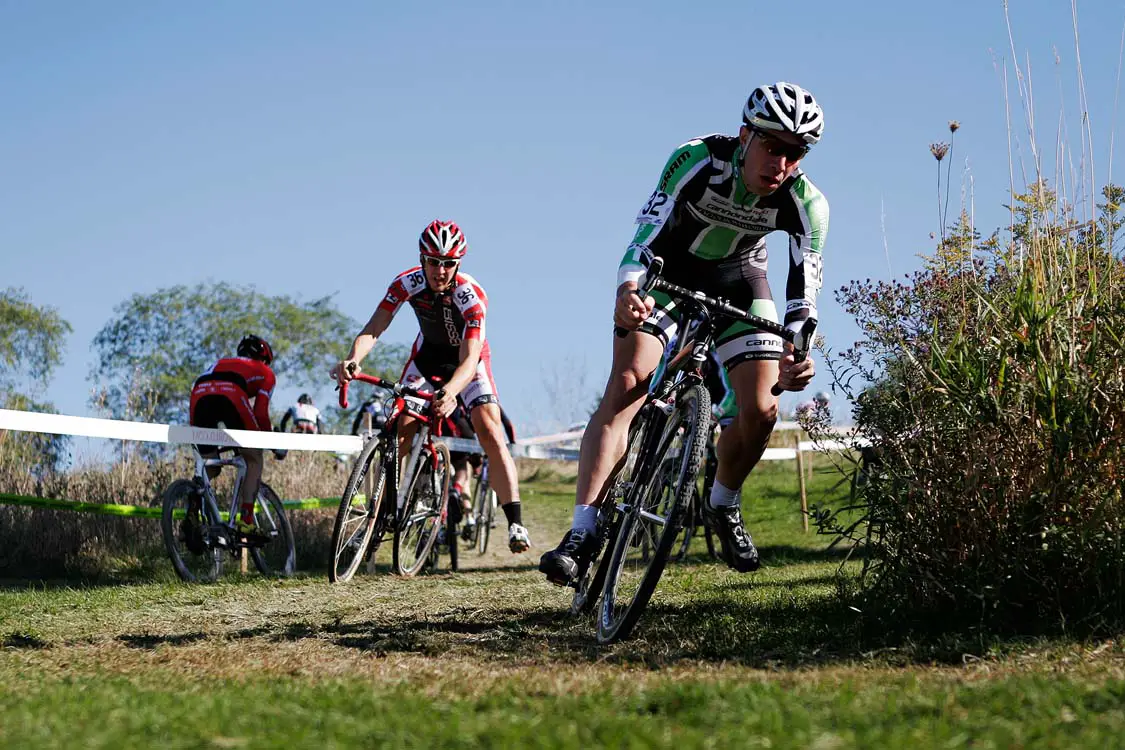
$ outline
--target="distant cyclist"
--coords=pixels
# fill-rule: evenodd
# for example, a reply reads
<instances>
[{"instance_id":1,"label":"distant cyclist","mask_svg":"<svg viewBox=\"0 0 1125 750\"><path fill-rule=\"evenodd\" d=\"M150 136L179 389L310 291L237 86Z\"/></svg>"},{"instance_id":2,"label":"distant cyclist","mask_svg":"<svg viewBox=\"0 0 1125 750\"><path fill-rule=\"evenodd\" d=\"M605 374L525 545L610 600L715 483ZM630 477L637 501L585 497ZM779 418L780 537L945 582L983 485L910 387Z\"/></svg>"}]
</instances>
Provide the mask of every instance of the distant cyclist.
<instances>
[{"instance_id":1,"label":"distant cyclist","mask_svg":"<svg viewBox=\"0 0 1125 750\"><path fill-rule=\"evenodd\" d=\"M271 366L274 358L272 348L265 340L255 335L247 335L238 344L236 357L220 359L195 380L191 393L190 408L190 425L199 427L271 431L269 401L276 382ZM235 526L240 533L251 536L258 534L254 516L254 507L262 475L263 453L261 449L237 448L246 464L246 475L240 490L240 516ZM218 448L214 446L198 446L200 453L206 457L218 455ZM218 476L221 467L207 467L208 475L213 479ZM277 458L283 458L286 451L274 451Z\"/></svg>"},{"instance_id":2,"label":"distant cyclist","mask_svg":"<svg viewBox=\"0 0 1125 750\"><path fill-rule=\"evenodd\" d=\"M522 524L516 469L505 439L496 387L492 377L489 346L485 334L487 295L475 279L459 269L468 247L464 234L454 222L434 221L424 229L419 240L421 264L396 276L381 303L353 343L349 354L332 372L339 382L349 381L365 356L369 353L403 304L411 305L421 329L402 377L402 382L423 391L434 391L430 379L440 379L442 386L431 407L439 419L451 416L459 403L464 407L490 464L490 478L508 522L509 548L514 553L525 552L530 546L528 531ZM413 433L410 419L400 434L407 441Z\"/></svg>"},{"instance_id":3,"label":"distant cyclist","mask_svg":"<svg viewBox=\"0 0 1125 750\"><path fill-rule=\"evenodd\" d=\"M298 397L297 404L289 408L283 416L279 429L284 432L291 419L293 423L293 431L297 433L318 434L324 432L324 425L320 410L314 405L310 394L304 393Z\"/></svg>"},{"instance_id":4,"label":"distant cyclist","mask_svg":"<svg viewBox=\"0 0 1125 750\"><path fill-rule=\"evenodd\" d=\"M821 256L828 225L828 202L798 166L822 134L823 112L810 93L791 83L781 82L756 88L746 100L738 136L710 135L688 141L673 152L660 174L655 190L637 215L635 235L619 266L614 324L631 332L613 340L613 362L605 393L584 434L580 454L576 503L571 527L556 549L542 555L539 568L552 582L564 584L572 581L594 552L597 508L607 492L609 479L624 452L629 424L644 401L651 377L669 340L675 337L681 310L664 291L641 299L636 292L653 256L664 258L664 277L670 282L723 299L760 317L779 320L767 278L766 235L779 230L789 236L784 325L795 330L816 313L816 298L822 283ZM742 522L740 488L764 452L777 417L778 403L770 390L776 381L785 390L802 391L814 375L813 359L794 362L791 344L738 320L717 331L716 348L736 396L738 414L719 437L717 477L705 508L706 520L721 540L723 560L741 573L759 568L759 554Z\"/></svg>"}]
</instances>

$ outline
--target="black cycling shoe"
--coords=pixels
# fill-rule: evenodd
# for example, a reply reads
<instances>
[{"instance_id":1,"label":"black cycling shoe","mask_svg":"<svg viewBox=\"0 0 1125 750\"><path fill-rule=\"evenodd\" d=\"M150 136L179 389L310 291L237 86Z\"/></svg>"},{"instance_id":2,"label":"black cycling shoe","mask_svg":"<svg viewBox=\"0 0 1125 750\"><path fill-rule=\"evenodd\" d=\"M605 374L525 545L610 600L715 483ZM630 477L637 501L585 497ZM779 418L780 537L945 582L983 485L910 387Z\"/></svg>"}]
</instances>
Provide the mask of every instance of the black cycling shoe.
<instances>
[{"instance_id":1,"label":"black cycling shoe","mask_svg":"<svg viewBox=\"0 0 1125 750\"><path fill-rule=\"evenodd\" d=\"M538 567L551 583L562 586L568 585L578 577L580 571L588 564L596 549L596 538L594 533L589 531L569 529L557 548L542 555Z\"/></svg>"},{"instance_id":2,"label":"black cycling shoe","mask_svg":"<svg viewBox=\"0 0 1125 750\"><path fill-rule=\"evenodd\" d=\"M463 516L462 498L460 492L451 488L448 497L448 514L451 520L454 525L461 523Z\"/></svg>"},{"instance_id":3,"label":"black cycling shoe","mask_svg":"<svg viewBox=\"0 0 1125 750\"><path fill-rule=\"evenodd\" d=\"M758 570L760 566L759 554L750 535L743 526L740 508L736 506L723 506L715 509L709 502L704 502L703 508L705 521L715 532L721 543L721 556L729 566L739 572L750 572Z\"/></svg>"}]
</instances>

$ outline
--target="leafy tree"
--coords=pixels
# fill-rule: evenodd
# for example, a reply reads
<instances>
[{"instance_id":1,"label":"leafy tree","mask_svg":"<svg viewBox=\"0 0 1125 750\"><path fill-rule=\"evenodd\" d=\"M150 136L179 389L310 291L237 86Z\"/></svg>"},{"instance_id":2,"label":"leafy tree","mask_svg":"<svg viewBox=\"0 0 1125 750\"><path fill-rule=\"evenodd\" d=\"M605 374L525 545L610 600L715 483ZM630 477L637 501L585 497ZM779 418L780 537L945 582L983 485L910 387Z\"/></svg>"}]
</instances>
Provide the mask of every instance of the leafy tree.
<instances>
[{"instance_id":1,"label":"leafy tree","mask_svg":"<svg viewBox=\"0 0 1125 750\"><path fill-rule=\"evenodd\" d=\"M0 292L0 407L15 410L54 412L52 404L36 402L30 395L44 390L54 369L61 363L65 336L73 329L52 307L37 307L21 288L9 288ZM34 433L0 432L0 460L39 476L55 467L65 454L68 442L65 436Z\"/></svg>"},{"instance_id":2,"label":"leafy tree","mask_svg":"<svg viewBox=\"0 0 1125 750\"><path fill-rule=\"evenodd\" d=\"M268 339L276 354L273 368L282 386L292 385L316 391L328 385L328 370L344 353L361 325L338 310L330 296L305 302L286 296L269 296L249 287L238 287L222 282L187 287L182 285L133 296L115 308L115 317L96 335L93 345L99 359L90 376L99 389L96 399L115 417L135 416L162 421L186 423L190 389L195 378L217 359L234 355L239 340L250 332ZM406 350L404 346L380 345L373 353L365 370L397 374Z\"/></svg>"},{"instance_id":3,"label":"leafy tree","mask_svg":"<svg viewBox=\"0 0 1125 750\"><path fill-rule=\"evenodd\" d=\"M46 384L53 369L61 363L64 339L73 329L52 307L38 307L32 303L29 296L21 288L8 288L0 292L0 390L15 392L22 381L27 380L29 392L40 391Z\"/></svg>"}]
</instances>

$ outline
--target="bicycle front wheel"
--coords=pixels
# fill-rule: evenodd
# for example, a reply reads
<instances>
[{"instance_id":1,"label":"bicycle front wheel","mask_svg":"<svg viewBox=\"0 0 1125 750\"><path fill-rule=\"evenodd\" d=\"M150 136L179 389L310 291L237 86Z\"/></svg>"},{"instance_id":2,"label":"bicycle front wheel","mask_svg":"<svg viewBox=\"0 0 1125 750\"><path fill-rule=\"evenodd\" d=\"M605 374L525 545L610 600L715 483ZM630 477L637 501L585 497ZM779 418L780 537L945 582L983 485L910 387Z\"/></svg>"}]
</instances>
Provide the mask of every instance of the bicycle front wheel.
<instances>
[{"instance_id":1,"label":"bicycle front wheel","mask_svg":"<svg viewBox=\"0 0 1125 750\"><path fill-rule=\"evenodd\" d=\"M207 582L216 580L222 572L222 549L213 545L209 532L210 525L200 489L193 480L181 479L174 482L168 487L163 496L161 522L163 540L177 574L184 582Z\"/></svg>"},{"instance_id":2,"label":"bicycle front wheel","mask_svg":"<svg viewBox=\"0 0 1125 750\"><path fill-rule=\"evenodd\" d=\"M607 495L599 509L596 527L597 541L594 553L584 570L580 571L569 610L572 615L587 615L593 611L602 593L611 557L607 544L616 538L623 515L618 509L619 504L627 494L638 463L643 434L642 426L647 422L639 412L630 425L626 451L614 470Z\"/></svg>"},{"instance_id":3,"label":"bicycle front wheel","mask_svg":"<svg viewBox=\"0 0 1125 750\"><path fill-rule=\"evenodd\" d=\"M332 534L333 563L329 571L329 582L345 582L351 579L362 562L373 535L385 493L386 473L382 465L383 443L381 439L371 439L365 444L354 465L341 498ZM371 496L359 501L358 496L363 488L365 480L371 471L374 471Z\"/></svg>"},{"instance_id":4,"label":"bicycle front wheel","mask_svg":"<svg viewBox=\"0 0 1125 750\"><path fill-rule=\"evenodd\" d=\"M622 510L624 515L614 541L598 619L597 636L600 643L611 643L628 637L647 605L661 576L690 502L704 452L710 421L710 399L705 387L694 385L684 390L677 399L675 409L663 424L650 422L646 429L662 429L654 453L640 459ZM664 460L670 456L676 456L674 471L652 471L651 467L664 468Z\"/></svg>"},{"instance_id":5,"label":"bicycle front wheel","mask_svg":"<svg viewBox=\"0 0 1125 750\"><path fill-rule=\"evenodd\" d=\"M437 538L443 508L448 499L451 476L451 461L449 449L443 442L434 445L435 453L432 458L424 452L420 456L408 480L404 505L398 516L395 528L393 562L394 569L399 575L414 576L424 567Z\"/></svg>"},{"instance_id":6,"label":"bicycle front wheel","mask_svg":"<svg viewBox=\"0 0 1125 750\"><path fill-rule=\"evenodd\" d=\"M296 570L295 541L282 501L270 486L261 482L254 511L256 527L269 536L269 541L261 545L254 544L250 548L250 554L258 571L265 576L286 577L292 575Z\"/></svg>"}]
</instances>

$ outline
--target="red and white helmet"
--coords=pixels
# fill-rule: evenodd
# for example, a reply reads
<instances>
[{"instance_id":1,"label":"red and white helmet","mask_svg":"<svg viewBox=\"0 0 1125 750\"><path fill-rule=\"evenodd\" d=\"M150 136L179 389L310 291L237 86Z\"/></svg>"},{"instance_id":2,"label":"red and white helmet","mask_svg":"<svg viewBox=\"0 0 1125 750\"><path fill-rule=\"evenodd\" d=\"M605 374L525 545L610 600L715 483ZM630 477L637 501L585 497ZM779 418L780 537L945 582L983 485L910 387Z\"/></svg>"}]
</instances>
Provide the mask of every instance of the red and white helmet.
<instances>
[{"instance_id":1,"label":"red and white helmet","mask_svg":"<svg viewBox=\"0 0 1125 750\"><path fill-rule=\"evenodd\" d=\"M464 256L467 251L467 241L462 231L454 222L435 220L422 233L420 239L420 251L423 256L452 259L459 259Z\"/></svg>"}]
</instances>

